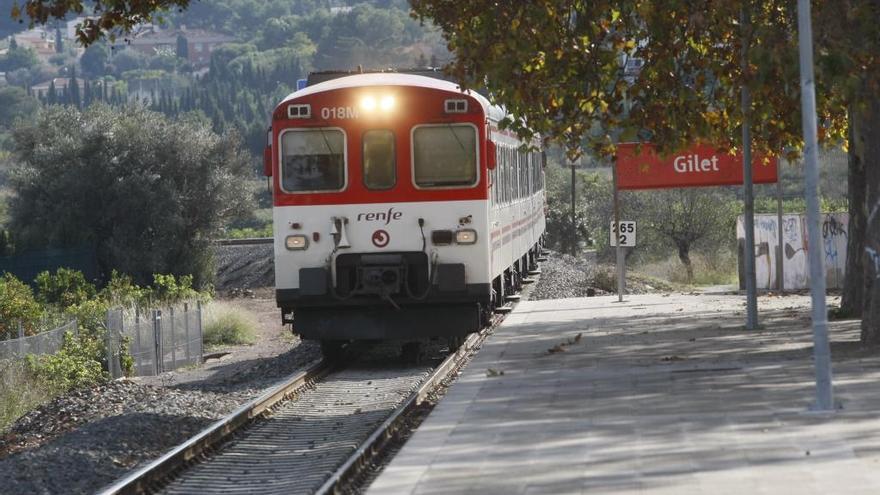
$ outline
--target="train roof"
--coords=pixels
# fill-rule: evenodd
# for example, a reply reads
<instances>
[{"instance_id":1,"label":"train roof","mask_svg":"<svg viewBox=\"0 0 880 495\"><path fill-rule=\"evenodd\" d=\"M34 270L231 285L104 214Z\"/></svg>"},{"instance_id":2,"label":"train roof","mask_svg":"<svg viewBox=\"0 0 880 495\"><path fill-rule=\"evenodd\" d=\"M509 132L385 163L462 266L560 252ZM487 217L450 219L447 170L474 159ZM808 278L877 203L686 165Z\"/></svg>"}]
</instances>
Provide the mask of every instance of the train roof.
<instances>
[{"instance_id":1,"label":"train roof","mask_svg":"<svg viewBox=\"0 0 880 495\"><path fill-rule=\"evenodd\" d=\"M293 99L326 91L369 86L412 86L458 93L463 93L476 99L482 106L486 114L493 120L500 120L506 113L502 108L492 104L483 95L471 90L462 91L459 85L452 82L440 79L418 75L386 72L387 73L366 73L336 78L303 88L287 96L280 104L287 102Z\"/></svg>"}]
</instances>

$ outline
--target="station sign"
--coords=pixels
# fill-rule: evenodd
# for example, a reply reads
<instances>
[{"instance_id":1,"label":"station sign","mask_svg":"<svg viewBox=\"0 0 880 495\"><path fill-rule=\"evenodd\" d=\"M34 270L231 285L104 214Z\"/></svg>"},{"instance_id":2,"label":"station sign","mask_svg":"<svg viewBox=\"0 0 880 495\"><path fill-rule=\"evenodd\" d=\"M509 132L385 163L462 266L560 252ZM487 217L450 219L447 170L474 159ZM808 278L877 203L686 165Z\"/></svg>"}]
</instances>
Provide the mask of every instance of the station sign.
<instances>
[{"instance_id":1,"label":"station sign","mask_svg":"<svg viewBox=\"0 0 880 495\"><path fill-rule=\"evenodd\" d=\"M620 229L620 245L623 247L636 247L636 221L619 221ZM617 246L617 231L613 219L610 224L610 246L615 247Z\"/></svg>"},{"instance_id":2,"label":"station sign","mask_svg":"<svg viewBox=\"0 0 880 495\"><path fill-rule=\"evenodd\" d=\"M716 149L709 145L697 145L683 151L665 156L659 155L652 144L622 143L617 148L618 189L648 189L736 185L743 184L742 154L733 155ZM763 155L753 154L753 183L775 183L777 179L777 158L773 157L765 160Z\"/></svg>"}]
</instances>

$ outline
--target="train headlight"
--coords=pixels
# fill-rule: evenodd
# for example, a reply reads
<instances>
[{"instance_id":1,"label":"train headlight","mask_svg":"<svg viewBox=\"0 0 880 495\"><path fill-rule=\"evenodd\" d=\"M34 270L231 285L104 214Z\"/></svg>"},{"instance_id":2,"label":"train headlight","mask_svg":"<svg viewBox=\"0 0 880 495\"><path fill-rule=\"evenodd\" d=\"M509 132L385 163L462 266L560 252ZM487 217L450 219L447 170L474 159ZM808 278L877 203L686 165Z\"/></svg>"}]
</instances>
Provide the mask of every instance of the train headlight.
<instances>
[{"instance_id":1,"label":"train headlight","mask_svg":"<svg viewBox=\"0 0 880 495\"><path fill-rule=\"evenodd\" d=\"M286 237L285 242L286 248L289 250L303 250L307 249L309 244L308 239L305 235L291 235Z\"/></svg>"},{"instance_id":2,"label":"train headlight","mask_svg":"<svg viewBox=\"0 0 880 495\"><path fill-rule=\"evenodd\" d=\"M477 234L475 230L471 229L463 229L456 231L455 239L457 244L472 244L476 243L477 239Z\"/></svg>"},{"instance_id":3,"label":"train headlight","mask_svg":"<svg viewBox=\"0 0 880 495\"><path fill-rule=\"evenodd\" d=\"M366 96L360 100L360 105L362 109L369 112L374 110L377 106L377 100L372 96Z\"/></svg>"},{"instance_id":4,"label":"train headlight","mask_svg":"<svg viewBox=\"0 0 880 495\"><path fill-rule=\"evenodd\" d=\"M374 114L378 109L383 113L390 113L396 105L396 100L394 96L390 94L380 96L374 95L366 95L361 98L359 102L360 109L364 112L370 114Z\"/></svg>"}]
</instances>

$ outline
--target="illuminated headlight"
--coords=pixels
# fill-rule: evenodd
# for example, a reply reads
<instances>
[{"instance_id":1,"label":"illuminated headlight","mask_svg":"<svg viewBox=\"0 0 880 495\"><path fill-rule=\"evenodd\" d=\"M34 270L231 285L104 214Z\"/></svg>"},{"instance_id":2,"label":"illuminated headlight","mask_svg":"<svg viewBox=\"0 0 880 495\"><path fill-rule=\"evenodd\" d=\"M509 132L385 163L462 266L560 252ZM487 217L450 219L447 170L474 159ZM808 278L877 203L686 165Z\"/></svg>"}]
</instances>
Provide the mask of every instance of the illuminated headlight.
<instances>
[{"instance_id":1,"label":"illuminated headlight","mask_svg":"<svg viewBox=\"0 0 880 495\"><path fill-rule=\"evenodd\" d=\"M292 235L286 237L285 242L287 250L303 250L307 249L308 245L308 238L304 235Z\"/></svg>"},{"instance_id":2,"label":"illuminated headlight","mask_svg":"<svg viewBox=\"0 0 880 495\"><path fill-rule=\"evenodd\" d=\"M377 104L376 99L372 96L367 96L362 98L360 104L361 108L366 111L372 111L376 108Z\"/></svg>"},{"instance_id":3,"label":"illuminated headlight","mask_svg":"<svg viewBox=\"0 0 880 495\"><path fill-rule=\"evenodd\" d=\"M396 105L396 101L394 95L383 95L380 97L372 95L367 95L362 97L359 103L360 108L365 112L370 113L380 110L385 113L391 112Z\"/></svg>"},{"instance_id":4,"label":"illuminated headlight","mask_svg":"<svg viewBox=\"0 0 880 495\"><path fill-rule=\"evenodd\" d=\"M455 238L457 244L472 244L476 243L477 239L477 234L475 230L471 229L463 229L457 231Z\"/></svg>"}]
</instances>

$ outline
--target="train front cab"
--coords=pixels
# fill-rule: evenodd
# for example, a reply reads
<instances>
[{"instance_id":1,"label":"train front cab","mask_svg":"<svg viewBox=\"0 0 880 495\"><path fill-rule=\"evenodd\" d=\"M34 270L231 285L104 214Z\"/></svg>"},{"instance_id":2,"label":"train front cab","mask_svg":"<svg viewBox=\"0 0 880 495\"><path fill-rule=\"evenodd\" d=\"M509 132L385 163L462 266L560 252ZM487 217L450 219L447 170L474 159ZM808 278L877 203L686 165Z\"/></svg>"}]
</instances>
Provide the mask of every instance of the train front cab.
<instances>
[{"instance_id":1,"label":"train front cab","mask_svg":"<svg viewBox=\"0 0 880 495\"><path fill-rule=\"evenodd\" d=\"M415 86L348 85L336 80L293 95L276 109L266 158L267 172L272 175L274 198L276 297L286 323L293 323L294 332L306 339L331 340L407 340L441 337L459 338L481 328L491 310L493 292L490 273L488 172L495 157L493 146L487 143L485 100L436 87L437 81ZM385 101L393 101L388 112L381 111ZM375 114L366 108L371 98Z\"/></svg>"}]
</instances>

